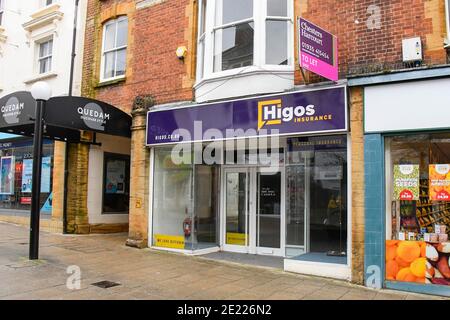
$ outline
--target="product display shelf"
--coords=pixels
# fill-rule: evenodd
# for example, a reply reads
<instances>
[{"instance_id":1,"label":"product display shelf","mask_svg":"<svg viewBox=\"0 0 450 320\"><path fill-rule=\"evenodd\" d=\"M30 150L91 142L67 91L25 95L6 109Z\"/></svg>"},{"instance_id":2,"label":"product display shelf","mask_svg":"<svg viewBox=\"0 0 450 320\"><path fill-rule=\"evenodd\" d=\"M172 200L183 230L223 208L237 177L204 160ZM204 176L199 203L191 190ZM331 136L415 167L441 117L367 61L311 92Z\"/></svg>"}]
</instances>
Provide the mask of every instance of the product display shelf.
<instances>
[{"instance_id":1,"label":"product display shelf","mask_svg":"<svg viewBox=\"0 0 450 320\"><path fill-rule=\"evenodd\" d=\"M441 204L443 203L435 204L431 203L429 199L428 189L429 189L428 183L428 179L421 179L420 184L420 201L417 202L416 209L416 216L418 221L421 228L426 228L428 232L434 232L434 224L443 224L450 225L450 204Z\"/></svg>"}]
</instances>

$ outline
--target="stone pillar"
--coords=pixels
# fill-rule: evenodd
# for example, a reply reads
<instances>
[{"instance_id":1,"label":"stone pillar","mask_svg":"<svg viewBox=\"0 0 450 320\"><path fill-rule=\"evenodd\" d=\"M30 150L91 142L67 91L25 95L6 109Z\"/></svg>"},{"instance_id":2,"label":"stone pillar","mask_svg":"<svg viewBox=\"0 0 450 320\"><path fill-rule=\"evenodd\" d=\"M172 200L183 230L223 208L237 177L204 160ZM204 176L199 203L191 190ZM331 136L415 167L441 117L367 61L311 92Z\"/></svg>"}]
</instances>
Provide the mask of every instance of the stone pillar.
<instances>
[{"instance_id":1,"label":"stone pillar","mask_svg":"<svg viewBox=\"0 0 450 320\"><path fill-rule=\"evenodd\" d=\"M130 198L129 221L129 237L126 243L130 247L143 248L148 246L148 214L151 200L149 196L149 181L150 177L149 173L150 157L150 149L146 147L145 143L146 139L146 122L147 112L154 103L152 97L137 97L133 105L132 116L132 127L131 150L130 183Z\"/></svg>"},{"instance_id":2,"label":"stone pillar","mask_svg":"<svg viewBox=\"0 0 450 320\"><path fill-rule=\"evenodd\" d=\"M68 174L67 207L67 232L75 234L88 234L90 230L87 205L88 179L89 155L89 144L73 143L69 145ZM103 183L100 180L99 183Z\"/></svg>"},{"instance_id":3,"label":"stone pillar","mask_svg":"<svg viewBox=\"0 0 450 320\"><path fill-rule=\"evenodd\" d=\"M365 227L365 204L364 197L365 193L364 164L364 140L363 117L363 88L350 88L350 119L351 139L352 143L351 150L351 159L352 177L351 181L352 199L352 251L352 282L360 284L364 284L364 265L365 233L364 235Z\"/></svg>"},{"instance_id":4,"label":"stone pillar","mask_svg":"<svg viewBox=\"0 0 450 320\"><path fill-rule=\"evenodd\" d=\"M65 158L65 142L55 141L54 146L54 153L53 176L53 189L52 212L52 220L60 220L62 221L64 209L64 184Z\"/></svg>"}]
</instances>

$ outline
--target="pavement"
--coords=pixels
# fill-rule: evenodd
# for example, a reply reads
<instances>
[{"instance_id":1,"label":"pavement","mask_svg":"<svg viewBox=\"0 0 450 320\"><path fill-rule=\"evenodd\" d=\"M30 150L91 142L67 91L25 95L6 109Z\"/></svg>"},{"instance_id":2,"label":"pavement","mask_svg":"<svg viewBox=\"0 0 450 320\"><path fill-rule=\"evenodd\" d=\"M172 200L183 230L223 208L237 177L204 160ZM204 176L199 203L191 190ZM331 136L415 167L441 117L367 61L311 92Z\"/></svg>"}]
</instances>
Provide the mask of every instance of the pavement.
<instances>
[{"instance_id":1,"label":"pavement","mask_svg":"<svg viewBox=\"0 0 450 320\"><path fill-rule=\"evenodd\" d=\"M28 229L23 227L0 222L0 300L22 299L81 300L89 299L106 300L140 299L163 300L298 300L404 300L445 299L440 297L386 290L373 290L341 281L287 273L277 268L263 267L196 256L189 256L148 249L139 250L125 246L126 234L78 236L52 234L41 232L40 253L41 260L30 262L28 258ZM108 281L120 284L106 289L91 284Z\"/></svg>"}]
</instances>

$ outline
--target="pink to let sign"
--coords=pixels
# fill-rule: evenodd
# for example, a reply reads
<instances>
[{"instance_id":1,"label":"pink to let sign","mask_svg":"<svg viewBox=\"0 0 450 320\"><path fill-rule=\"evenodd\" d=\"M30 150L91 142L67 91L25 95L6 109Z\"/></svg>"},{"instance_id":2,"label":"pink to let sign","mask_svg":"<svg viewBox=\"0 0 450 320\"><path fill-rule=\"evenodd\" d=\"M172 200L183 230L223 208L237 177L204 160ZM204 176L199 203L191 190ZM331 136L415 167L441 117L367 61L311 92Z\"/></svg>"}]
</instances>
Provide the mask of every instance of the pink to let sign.
<instances>
[{"instance_id":1,"label":"pink to let sign","mask_svg":"<svg viewBox=\"0 0 450 320\"><path fill-rule=\"evenodd\" d=\"M298 21L299 31L299 57L300 67L310 71L330 80L334 81L338 81L338 42L337 37L308 21L300 17Z\"/></svg>"}]
</instances>

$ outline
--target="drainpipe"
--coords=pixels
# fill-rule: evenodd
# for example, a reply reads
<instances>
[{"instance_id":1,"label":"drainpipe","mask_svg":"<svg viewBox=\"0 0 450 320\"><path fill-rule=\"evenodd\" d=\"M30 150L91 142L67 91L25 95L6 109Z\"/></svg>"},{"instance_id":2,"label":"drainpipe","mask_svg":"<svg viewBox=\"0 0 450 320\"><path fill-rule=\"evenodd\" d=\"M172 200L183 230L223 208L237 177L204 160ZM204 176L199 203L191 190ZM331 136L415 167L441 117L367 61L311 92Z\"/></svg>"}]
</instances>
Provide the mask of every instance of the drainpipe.
<instances>
[{"instance_id":1,"label":"drainpipe","mask_svg":"<svg viewBox=\"0 0 450 320\"><path fill-rule=\"evenodd\" d=\"M72 96L73 90L74 71L76 54L76 46L77 30L78 16L79 0L75 0L74 18L73 29L72 49L71 56L71 65L70 70L69 85L68 96ZM69 142L66 142L65 155L64 181L64 193L63 216L63 233L67 234L67 206L68 200L67 202L68 186L68 172L69 150Z\"/></svg>"}]
</instances>

